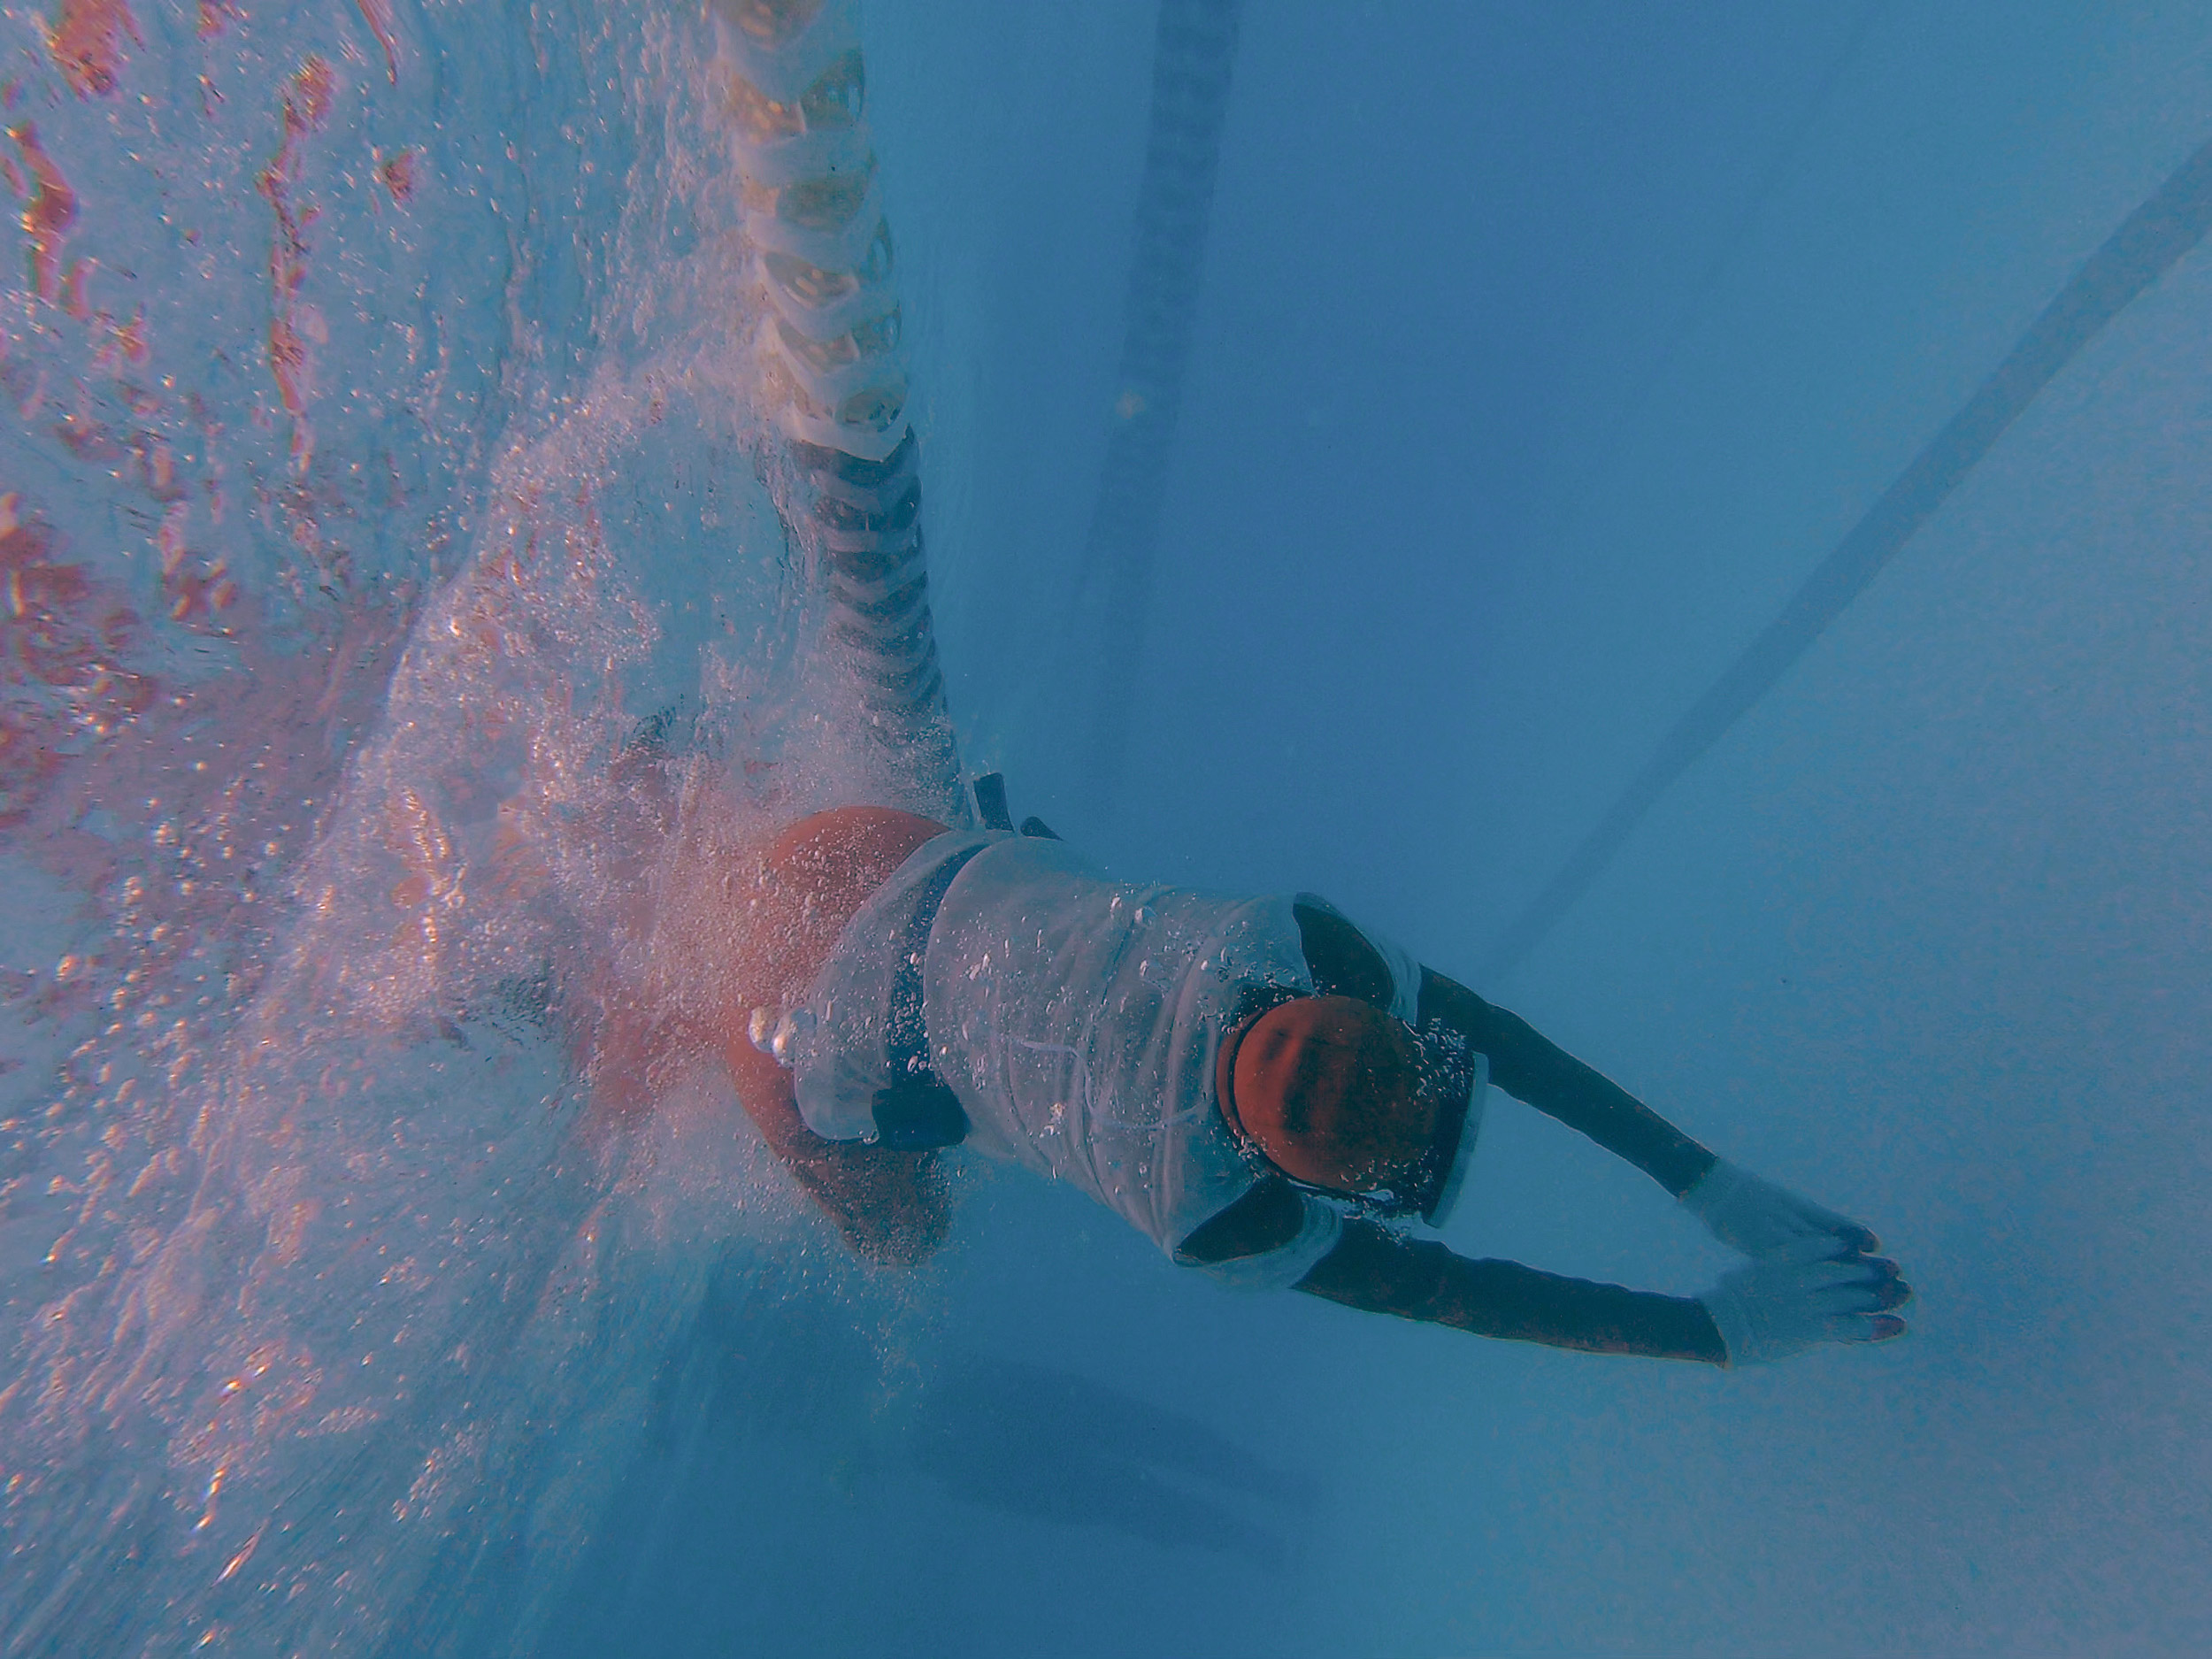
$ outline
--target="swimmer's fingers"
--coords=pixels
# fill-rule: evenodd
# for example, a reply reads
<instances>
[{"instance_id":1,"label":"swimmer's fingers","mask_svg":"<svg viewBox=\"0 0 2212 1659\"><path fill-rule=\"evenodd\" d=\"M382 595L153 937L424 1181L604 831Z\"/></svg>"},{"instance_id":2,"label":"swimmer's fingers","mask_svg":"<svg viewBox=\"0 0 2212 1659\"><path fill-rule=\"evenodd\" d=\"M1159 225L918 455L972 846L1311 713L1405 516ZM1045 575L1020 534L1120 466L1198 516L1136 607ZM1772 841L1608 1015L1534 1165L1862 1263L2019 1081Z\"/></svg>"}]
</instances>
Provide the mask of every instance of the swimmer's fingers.
<instances>
[{"instance_id":1,"label":"swimmer's fingers","mask_svg":"<svg viewBox=\"0 0 2212 1659\"><path fill-rule=\"evenodd\" d=\"M1907 1321L1895 1314L1862 1312L1831 1315L1826 1321L1826 1340L1841 1344L1863 1344L1886 1341L1904 1334L1908 1328Z\"/></svg>"},{"instance_id":2,"label":"swimmer's fingers","mask_svg":"<svg viewBox=\"0 0 2212 1659\"><path fill-rule=\"evenodd\" d=\"M1849 1274L1810 1293L1809 1299L1825 1314L1826 1340L1840 1343L1870 1343L1889 1340L1906 1333L1907 1321L1886 1310L1902 1307L1913 1298L1912 1287L1903 1279L1895 1263L1887 1259L1862 1257L1812 1270L1834 1274Z\"/></svg>"},{"instance_id":3,"label":"swimmer's fingers","mask_svg":"<svg viewBox=\"0 0 2212 1659\"><path fill-rule=\"evenodd\" d=\"M1880 1248L1880 1240L1871 1230L1856 1222L1847 1222L1835 1234L1839 1240L1851 1250L1871 1256Z\"/></svg>"},{"instance_id":4,"label":"swimmer's fingers","mask_svg":"<svg viewBox=\"0 0 2212 1659\"><path fill-rule=\"evenodd\" d=\"M1901 1272L1895 1263L1886 1258L1867 1258L1882 1270L1878 1306L1886 1310L1901 1307L1912 1300L1914 1293L1909 1284L1901 1278Z\"/></svg>"},{"instance_id":5,"label":"swimmer's fingers","mask_svg":"<svg viewBox=\"0 0 2212 1659\"><path fill-rule=\"evenodd\" d=\"M1854 1256L1830 1261L1824 1267L1832 1283L1865 1286L1885 1299L1878 1304L1885 1307L1895 1306L1910 1298L1911 1290L1901 1279L1901 1271L1895 1260L1878 1256Z\"/></svg>"},{"instance_id":6,"label":"swimmer's fingers","mask_svg":"<svg viewBox=\"0 0 2212 1659\"><path fill-rule=\"evenodd\" d=\"M1885 1258L1853 1257L1845 1260L1811 1263L1801 1270L1809 1302L1825 1313L1859 1313L1893 1309L1911 1300L1911 1288L1902 1279L1896 1263Z\"/></svg>"},{"instance_id":7,"label":"swimmer's fingers","mask_svg":"<svg viewBox=\"0 0 2212 1659\"><path fill-rule=\"evenodd\" d=\"M1793 1246L1789 1251L1772 1253L1728 1274L1700 1299L1713 1319L1732 1367L1785 1359L1822 1343L1864 1343L1888 1340L1903 1333L1905 1322L1890 1311L1909 1302L1913 1294L1893 1262L1881 1256L1807 1255L1802 1246Z\"/></svg>"},{"instance_id":8,"label":"swimmer's fingers","mask_svg":"<svg viewBox=\"0 0 2212 1659\"><path fill-rule=\"evenodd\" d=\"M1786 1254L1792 1261L1873 1253L1880 1240L1868 1226L1727 1161L1719 1159L1707 1174L1682 1195L1680 1202L1721 1241L1754 1258Z\"/></svg>"},{"instance_id":9,"label":"swimmer's fingers","mask_svg":"<svg viewBox=\"0 0 2212 1659\"><path fill-rule=\"evenodd\" d=\"M1832 1321L1829 1340L1840 1344L1866 1344L1891 1340L1906 1333L1909 1325L1903 1318L1887 1314L1869 1316L1845 1316Z\"/></svg>"},{"instance_id":10,"label":"swimmer's fingers","mask_svg":"<svg viewBox=\"0 0 2212 1659\"><path fill-rule=\"evenodd\" d=\"M1884 1258L1868 1254L1846 1242L1842 1235L1824 1233L1801 1234L1757 1253L1755 1260L1791 1265L1802 1265L1826 1262L1846 1265L1887 1261Z\"/></svg>"},{"instance_id":11,"label":"swimmer's fingers","mask_svg":"<svg viewBox=\"0 0 2212 1659\"><path fill-rule=\"evenodd\" d=\"M1879 1237L1863 1225L1809 1204L1795 1217L1803 1227L1776 1249L1793 1254L1800 1259L1839 1259L1855 1256L1873 1257L1879 1248Z\"/></svg>"}]
</instances>

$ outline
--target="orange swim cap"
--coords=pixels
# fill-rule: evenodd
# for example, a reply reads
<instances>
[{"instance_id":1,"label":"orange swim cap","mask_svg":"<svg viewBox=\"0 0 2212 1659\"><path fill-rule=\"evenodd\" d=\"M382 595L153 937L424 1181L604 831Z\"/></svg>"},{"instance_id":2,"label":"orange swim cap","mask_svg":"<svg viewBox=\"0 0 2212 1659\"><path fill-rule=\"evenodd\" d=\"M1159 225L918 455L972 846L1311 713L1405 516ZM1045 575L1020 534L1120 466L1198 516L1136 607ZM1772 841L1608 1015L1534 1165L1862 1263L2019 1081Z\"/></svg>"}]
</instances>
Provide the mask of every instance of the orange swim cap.
<instances>
[{"instance_id":1,"label":"orange swim cap","mask_svg":"<svg viewBox=\"0 0 2212 1659\"><path fill-rule=\"evenodd\" d=\"M1458 1123L1433 1089L1424 1088L1421 1048L1405 1025L1366 1002L1338 995L1301 995L1246 1020L1221 1046L1217 1070L1217 1097L1227 1121L1273 1164L1297 1181L1358 1197L1388 1197L1392 1208L1422 1209L1432 1201L1444 1172L1435 1167L1445 1138L1456 1145Z\"/></svg>"}]
</instances>

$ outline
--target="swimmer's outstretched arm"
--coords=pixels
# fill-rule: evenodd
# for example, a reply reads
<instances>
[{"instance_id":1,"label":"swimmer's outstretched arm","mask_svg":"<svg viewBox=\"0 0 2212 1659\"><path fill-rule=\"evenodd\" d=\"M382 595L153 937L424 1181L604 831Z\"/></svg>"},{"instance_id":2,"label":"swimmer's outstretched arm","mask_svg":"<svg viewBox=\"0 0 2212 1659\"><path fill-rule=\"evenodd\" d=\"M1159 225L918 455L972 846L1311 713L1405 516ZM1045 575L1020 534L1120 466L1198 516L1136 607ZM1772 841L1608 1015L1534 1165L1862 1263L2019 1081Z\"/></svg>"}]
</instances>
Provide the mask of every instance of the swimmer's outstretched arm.
<instances>
[{"instance_id":1,"label":"swimmer's outstretched arm","mask_svg":"<svg viewBox=\"0 0 2212 1659\"><path fill-rule=\"evenodd\" d=\"M1720 1240L1755 1258L1789 1253L1810 1261L1823 1255L1871 1254L1879 1241L1868 1227L1720 1158L1606 1078L1538 1033L1526 1022L1434 971L1424 968L1419 998L1419 1023L1440 1022L1461 1033L1489 1062L1491 1080L1507 1093L1582 1133L1640 1170L1672 1194Z\"/></svg>"},{"instance_id":2,"label":"swimmer's outstretched arm","mask_svg":"<svg viewBox=\"0 0 2212 1659\"><path fill-rule=\"evenodd\" d=\"M1491 1003L1445 976L1424 967L1419 995L1419 1022L1425 1028L1438 1021L1456 1031L1488 1059L1490 1080L1508 1094L1580 1133L1643 1171L1678 1199L1713 1170L1717 1156L1609 1079L1542 1036L1520 1018Z\"/></svg>"},{"instance_id":3,"label":"swimmer's outstretched arm","mask_svg":"<svg viewBox=\"0 0 2212 1659\"><path fill-rule=\"evenodd\" d=\"M1697 1361L1729 1367L1788 1357L1819 1343L1878 1341L1901 1333L1904 1323L1887 1312L1911 1295L1891 1262L1863 1256L1803 1259L1786 1255L1755 1262L1727 1277L1701 1298L1680 1297L1551 1274L1511 1261L1463 1258L1437 1241L1416 1240L1367 1218L1346 1219L1339 1240L1294 1288L1356 1309L1450 1326L1471 1333L1591 1352ZM1198 1265L1262 1255L1294 1240L1304 1223L1305 1200L1288 1180L1269 1178L1188 1236L1175 1252L1179 1260Z\"/></svg>"},{"instance_id":4,"label":"swimmer's outstretched arm","mask_svg":"<svg viewBox=\"0 0 2212 1659\"><path fill-rule=\"evenodd\" d=\"M1717 1238L1754 1258L1697 1299L1676 1298L1559 1278L1509 1262L1469 1261L1367 1223L1348 1224L1344 1240L1298 1287L1342 1302L1491 1334L1593 1350L1741 1364L1787 1357L1819 1343L1883 1341L1903 1333L1906 1323L1892 1312L1912 1296L1893 1262L1871 1255L1879 1243L1869 1228L1724 1160L1519 1018L1425 967L1419 996L1419 1024L1449 1025L1487 1057L1493 1083L1632 1164L1680 1201Z\"/></svg>"},{"instance_id":5,"label":"swimmer's outstretched arm","mask_svg":"<svg viewBox=\"0 0 2212 1659\"><path fill-rule=\"evenodd\" d=\"M1904 1321L1889 1312L1911 1298L1893 1262L1862 1255L1802 1259L1786 1255L1766 1257L1727 1275L1702 1297L1684 1298L1554 1275L1510 1261L1462 1258L1439 1242L1413 1240L1369 1220L1348 1219L1339 1242L1294 1288L1361 1310L1444 1325L1474 1333L1593 1352L1698 1361L1732 1367L1788 1358L1823 1343L1875 1343L1902 1334Z\"/></svg>"},{"instance_id":6,"label":"swimmer's outstretched arm","mask_svg":"<svg viewBox=\"0 0 2212 1659\"><path fill-rule=\"evenodd\" d=\"M1340 1242L1296 1288L1354 1307L1446 1325L1473 1333L1593 1351L1744 1364L1784 1358L1820 1343L1881 1341L1902 1333L1905 1322L1890 1312L1911 1298L1893 1263L1870 1255L1878 1241L1867 1228L1720 1158L1601 1074L1447 976L1422 968L1416 1020L1425 1029L1452 1028L1488 1060L1490 1081L1634 1164L1669 1191L1718 1239L1754 1258L1694 1300L1547 1274L1514 1262L1460 1258L1438 1242L1418 1241L1362 1218L1347 1222ZM1380 951L1340 913L1302 902L1294 910L1317 990L1389 1005L1393 973ZM1184 1240L1178 1256L1194 1263L1218 1262L1280 1248L1297 1235L1302 1208L1292 1187L1266 1181Z\"/></svg>"},{"instance_id":7,"label":"swimmer's outstretched arm","mask_svg":"<svg viewBox=\"0 0 2212 1659\"><path fill-rule=\"evenodd\" d=\"M1294 1288L1356 1309L1450 1326L1471 1333L1591 1352L1696 1361L1731 1367L1785 1358L1824 1342L1878 1342L1901 1333L1904 1322L1889 1312L1911 1295L1893 1262L1854 1253L1839 1258L1831 1240L1816 1254L1780 1252L1736 1271L1700 1298L1680 1297L1548 1273L1512 1261L1461 1257L1439 1241L1416 1240L1370 1219L1347 1218L1338 1241ZM1175 1252L1179 1261L1200 1265L1264 1254L1294 1240L1304 1222L1305 1200L1288 1180L1269 1179L1189 1235Z\"/></svg>"},{"instance_id":8,"label":"swimmer's outstretched arm","mask_svg":"<svg viewBox=\"0 0 2212 1659\"><path fill-rule=\"evenodd\" d=\"M1700 1301L1551 1274L1509 1260L1462 1258L1440 1242L1413 1240L1369 1220L1351 1219L1336 1246L1296 1286L1298 1290L1358 1309L1450 1326L1471 1333L1592 1352L1729 1363L1729 1351L1710 1313Z\"/></svg>"}]
</instances>

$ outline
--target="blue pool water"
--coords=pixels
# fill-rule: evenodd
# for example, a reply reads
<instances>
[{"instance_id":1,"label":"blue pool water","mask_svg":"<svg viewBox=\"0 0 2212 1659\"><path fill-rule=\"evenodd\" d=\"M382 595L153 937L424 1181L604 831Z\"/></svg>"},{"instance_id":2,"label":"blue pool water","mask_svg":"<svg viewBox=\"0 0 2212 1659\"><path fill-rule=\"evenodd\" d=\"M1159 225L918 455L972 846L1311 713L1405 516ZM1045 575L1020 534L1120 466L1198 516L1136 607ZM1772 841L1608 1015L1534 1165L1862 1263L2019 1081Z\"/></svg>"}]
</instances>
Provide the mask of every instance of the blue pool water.
<instances>
[{"instance_id":1,"label":"blue pool water","mask_svg":"<svg viewBox=\"0 0 2212 1659\"><path fill-rule=\"evenodd\" d=\"M2088 344L1795 668L1663 797L1564 919L1505 976L1478 985L1722 1151L1870 1220L1919 1292L1907 1340L1744 1372L1572 1355L1215 1286L1071 1191L964 1161L951 1243L919 1270L859 1263L803 1203L707 1066L664 1073L655 1110L611 1113L592 1077L631 1010L676 1019L708 993L712 951L680 946L723 858L868 774L805 560L786 538L714 32L700 7L435 0L51 0L2 8L0 297L0 1652L758 1655L2198 1652L2210 1640L2206 1398L2212 728L2212 254L2188 254ZM865 6L868 112L899 252L939 649L964 760L1119 872L1229 890L1314 889L1469 976L1686 710L1956 411L2088 257L2208 136L2212 15L2203 4L1945 6L1246 8L1147 603L1105 617L1082 568L1116 406L1155 46L1153 7ZM1724 1259L1651 1185L1544 1118L1498 1101L1448 1240L1457 1249L1687 1294ZM1104 640L1134 655L1111 774L1092 742Z\"/></svg>"}]
</instances>

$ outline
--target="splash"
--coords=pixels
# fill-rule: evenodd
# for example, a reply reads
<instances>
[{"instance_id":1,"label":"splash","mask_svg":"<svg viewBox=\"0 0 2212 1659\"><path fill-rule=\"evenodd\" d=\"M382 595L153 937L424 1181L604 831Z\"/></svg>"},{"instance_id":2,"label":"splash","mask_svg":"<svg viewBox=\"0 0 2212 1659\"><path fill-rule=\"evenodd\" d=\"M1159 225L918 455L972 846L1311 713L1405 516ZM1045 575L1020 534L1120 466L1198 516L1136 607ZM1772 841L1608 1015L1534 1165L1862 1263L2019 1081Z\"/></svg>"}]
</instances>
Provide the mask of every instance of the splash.
<instances>
[{"instance_id":1,"label":"splash","mask_svg":"<svg viewBox=\"0 0 2212 1659\"><path fill-rule=\"evenodd\" d=\"M326 60L311 54L285 85L280 99L282 137L280 148L257 180L260 192L275 212L276 228L269 261L273 314L268 334L268 357L285 411L293 422L291 459L295 471L304 472L312 455L312 435L305 419L314 388L313 347L328 342L328 330L320 311L301 297L310 264L307 232L319 215L315 209L296 207L293 197L302 170L301 147L328 120L333 97L333 73Z\"/></svg>"},{"instance_id":2,"label":"splash","mask_svg":"<svg viewBox=\"0 0 2212 1659\"><path fill-rule=\"evenodd\" d=\"M296 16L204 5L191 17L77 5L29 38L50 73L13 88L21 282L0 309L0 380L11 409L0 480L0 864L18 893L0 984L0 1473L11 1571L0 1583L0 1640L10 1653L256 1648L529 1651L637 1435L657 1357L680 1347L712 1282L785 1285L877 1334L912 1317L810 1221L687 1038L729 1000L726 875L789 816L841 797L878 757L843 735L814 649L826 618L788 568L769 424L754 409L756 326L705 17L542 6L425 18L368 4Z\"/></svg>"},{"instance_id":3,"label":"splash","mask_svg":"<svg viewBox=\"0 0 2212 1659\"><path fill-rule=\"evenodd\" d=\"M20 195L24 193L23 173L27 172L34 188L22 216L22 226L30 245L31 289L40 299L52 303L61 296L61 257L68 231L77 214L77 197L59 169L40 143L35 125L26 122L9 132L22 157L23 172L10 168L11 180Z\"/></svg>"},{"instance_id":4,"label":"splash","mask_svg":"<svg viewBox=\"0 0 2212 1659\"><path fill-rule=\"evenodd\" d=\"M105 96L114 92L122 62L121 42L126 36L137 46L145 44L136 19L125 0L64 0L47 42L52 58L71 87L81 96Z\"/></svg>"}]
</instances>

